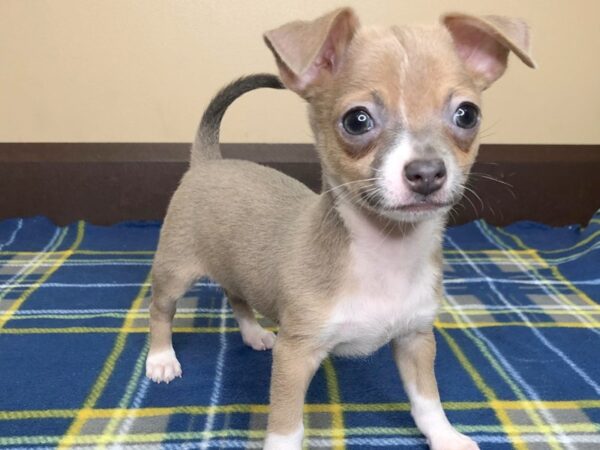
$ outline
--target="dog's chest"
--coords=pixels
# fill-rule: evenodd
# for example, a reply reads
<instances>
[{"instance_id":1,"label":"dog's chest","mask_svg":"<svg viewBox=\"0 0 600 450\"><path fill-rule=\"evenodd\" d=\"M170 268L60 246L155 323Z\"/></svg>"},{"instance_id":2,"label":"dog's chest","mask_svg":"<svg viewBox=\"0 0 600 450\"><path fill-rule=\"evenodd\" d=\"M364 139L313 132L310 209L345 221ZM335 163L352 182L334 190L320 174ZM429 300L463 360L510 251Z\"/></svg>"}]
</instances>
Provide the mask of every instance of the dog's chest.
<instances>
[{"instance_id":1,"label":"dog's chest","mask_svg":"<svg viewBox=\"0 0 600 450\"><path fill-rule=\"evenodd\" d=\"M418 235L411 240L389 240L378 247L376 242L364 241L352 246L348 281L341 293L326 323L328 345L332 352L341 355L356 356L370 354L396 336L430 328L438 308L438 301L436 290L441 268L433 261L432 254L433 246L438 243L430 236L423 235L421 240Z\"/></svg>"}]
</instances>

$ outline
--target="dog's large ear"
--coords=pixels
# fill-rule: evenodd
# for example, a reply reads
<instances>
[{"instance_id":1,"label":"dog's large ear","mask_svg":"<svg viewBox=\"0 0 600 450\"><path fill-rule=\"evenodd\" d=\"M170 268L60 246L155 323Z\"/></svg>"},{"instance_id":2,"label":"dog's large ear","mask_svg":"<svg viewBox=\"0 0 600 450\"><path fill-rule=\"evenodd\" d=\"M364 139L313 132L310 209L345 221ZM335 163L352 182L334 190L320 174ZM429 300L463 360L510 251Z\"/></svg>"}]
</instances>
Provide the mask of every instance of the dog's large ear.
<instances>
[{"instance_id":1,"label":"dog's large ear","mask_svg":"<svg viewBox=\"0 0 600 450\"><path fill-rule=\"evenodd\" d=\"M485 89L503 74L506 69L509 51L514 52L527 66L535 68L535 64L530 54L529 30L527 24L519 19L491 15L478 17L459 13L452 13L442 16L441 21L449 31L455 44L458 54L481 87Z\"/></svg>"},{"instance_id":2,"label":"dog's large ear","mask_svg":"<svg viewBox=\"0 0 600 450\"><path fill-rule=\"evenodd\" d=\"M275 56L283 83L290 89L302 95L313 85L320 83L326 77L335 72L341 63L345 51L359 24L358 20L352 9L348 8L338 9L312 21L295 21L265 33L264 40Z\"/></svg>"}]
</instances>

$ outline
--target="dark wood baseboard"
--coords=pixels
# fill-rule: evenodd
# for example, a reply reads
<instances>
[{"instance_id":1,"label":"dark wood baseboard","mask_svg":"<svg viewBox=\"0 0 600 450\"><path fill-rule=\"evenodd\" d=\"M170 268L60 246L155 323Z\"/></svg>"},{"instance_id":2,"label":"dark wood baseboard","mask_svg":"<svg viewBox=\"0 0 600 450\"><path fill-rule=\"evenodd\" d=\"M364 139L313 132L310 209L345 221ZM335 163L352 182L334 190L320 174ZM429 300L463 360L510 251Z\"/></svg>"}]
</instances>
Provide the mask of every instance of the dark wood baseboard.
<instances>
[{"instance_id":1,"label":"dark wood baseboard","mask_svg":"<svg viewBox=\"0 0 600 450\"><path fill-rule=\"evenodd\" d=\"M61 225L82 219L98 224L109 224L124 220L163 219L170 198L188 164L189 144L166 143L0 143L0 218L44 215ZM519 220L534 220L551 225L586 224L593 213L600 208L600 145L483 145L469 186L481 199L469 193L455 209L453 223L461 223L482 217L493 224L504 225ZM225 157L251 160L280 170L300 180L316 191L320 186L320 170L314 149L308 144L222 144Z\"/></svg>"}]
</instances>

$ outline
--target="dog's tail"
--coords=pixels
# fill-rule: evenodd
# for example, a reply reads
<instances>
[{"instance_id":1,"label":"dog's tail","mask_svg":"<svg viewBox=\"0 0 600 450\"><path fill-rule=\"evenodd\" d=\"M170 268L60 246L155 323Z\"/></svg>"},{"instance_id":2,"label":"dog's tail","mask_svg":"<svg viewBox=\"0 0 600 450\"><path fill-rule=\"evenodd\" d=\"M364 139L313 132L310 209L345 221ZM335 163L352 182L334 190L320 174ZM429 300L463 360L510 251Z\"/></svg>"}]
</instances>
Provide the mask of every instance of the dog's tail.
<instances>
[{"instance_id":1,"label":"dog's tail","mask_svg":"<svg viewBox=\"0 0 600 450\"><path fill-rule=\"evenodd\" d=\"M253 74L238 79L221 89L211 101L204 113L200 122L191 152L191 164L192 166L203 160L216 159L220 159L221 155L219 143L220 124L226 110L236 99L247 92L260 88L266 88L283 89L285 88L277 76L270 74Z\"/></svg>"}]
</instances>

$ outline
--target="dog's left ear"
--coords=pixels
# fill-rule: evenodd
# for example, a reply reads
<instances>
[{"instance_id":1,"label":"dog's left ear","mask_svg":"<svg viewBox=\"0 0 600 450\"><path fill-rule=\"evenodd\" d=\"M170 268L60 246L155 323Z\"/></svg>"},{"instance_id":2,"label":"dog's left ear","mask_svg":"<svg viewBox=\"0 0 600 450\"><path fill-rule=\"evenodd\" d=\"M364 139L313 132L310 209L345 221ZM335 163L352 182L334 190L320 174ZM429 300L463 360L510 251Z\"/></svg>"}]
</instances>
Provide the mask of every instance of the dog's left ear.
<instances>
[{"instance_id":1,"label":"dog's left ear","mask_svg":"<svg viewBox=\"0 0 600 450\"><path fill-rule=\"evenodd\" d=\"M451 35L459 55L482 89L486 89L506 71L509 50L514 52L524 64L535 69L535 64L530 54L529 26L520 19L492 15L479 17L458 13L452 13L442 16L441 21Z\"/></svg>"},{"instance_id":2,"label":"dog's left ear","mask_svg":"<svg viewBox=\"0 0 600 450\"><path fill-rule=\"evenodd\" d=\"M346 48L359 25L358 19L351 8L340 8L312 21L295 21L265 33L264 38L265 42L274 54L284 86L306 98L311 87L321 83L338 69L342 61Z\"/></svg>"}]
</instances>

